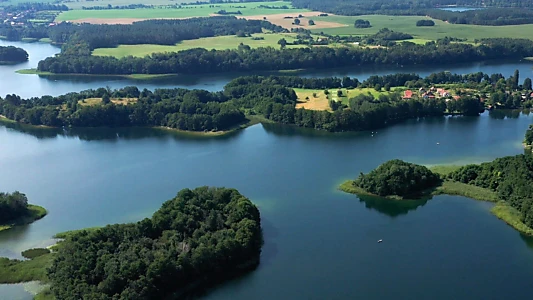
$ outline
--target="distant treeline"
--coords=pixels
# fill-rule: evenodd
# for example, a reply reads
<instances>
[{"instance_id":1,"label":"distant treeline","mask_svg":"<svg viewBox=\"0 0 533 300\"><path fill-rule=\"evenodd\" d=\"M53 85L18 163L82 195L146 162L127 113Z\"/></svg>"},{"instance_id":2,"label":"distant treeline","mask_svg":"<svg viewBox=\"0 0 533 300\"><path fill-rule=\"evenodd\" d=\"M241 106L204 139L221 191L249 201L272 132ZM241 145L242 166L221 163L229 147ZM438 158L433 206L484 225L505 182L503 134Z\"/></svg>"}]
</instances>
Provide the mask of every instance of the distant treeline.
<instances>
[{"instance_id":1,"label":"distant treeline","mask_svg":"<svg viewBox=\"0 0 533 300\"><path fill-rule=\"evenodd\" d=\"M442 64L468 62L494 59L517 58L533 56L533 42L525 39L487 39L480 41L482 45L475 45L455 43L442 44L430 43L423 45L417 45L413 43L404 43L385 48L327 48L323 47L290 49L259 48L245 50L241 49L231 50L208 50L199 48L170 53L155 53L144 58L130 57L121 58L92 56L83 51L70 55L65 51L59 56L46 58L38 63L38 70L56 73L105 74L201 74L221 72L250 71L263 71L301 69L324 69L340 67L367 65L397 65Z\"/></svg>"},{"instance_id":2,"label":"distant treeline","mask_svg":"<svg viewBox=\"0 0 533 300\"><path fill-rule=\"evenodd\" d=\"M533 23L533 11L527 9L533 9L533 1L511 0L512 1L501 0L488 1L468 0L426 0L416 1L394 0L361 0L357 1L347 0L333 0L329 1L317 0L291 0L294 7L352 16L371 14L398 15L409 15L428 16L446 21L450 23L484 25L507 25L526 24ZM442 7L452 5L475 7L486 7L487 9L474 10L461 12L455 11L446 11L435 8Z\"/></svg>"},{"instance_id":3,"label":"distant treeline","mask_svg":"<svg viewBox=\"0 0 533 300\"><path fill-rule=\"evenodd\" d=\"M10 5L2 7L0 7L0 11L8 12L9 13L16 12L29 11L27 10L34 11L66 11L70 9L65 5L59 5L47 3L19 3L21 4L14 5Z\"/></svg>"},{"instance_id":4,"label":"distant treeline","mask_svg":"<svg viewBox=\"0 0 533 300\"><path fill-rule=\"evenodd\" d=\"M506 79L500 74L484 74L480 72L466 75L453 74L444 72L432 74L425 78L412 74L397 74L382 76L372 76L362 82L354 78L303 78L292 76L250 76L237 78L228 83L222 92L210 92L202 90L171 89L139 90L135 87L128 87L114 91L102 88L63 95L58 97L46 96L24 100L15 95L8 95L0 101L0 114L18 122L35 125L85 127L108 126L161 126L192 131L208 131L227 130L246 121L246 115L259 115L274 122L331 131L351 131L376 129L412 118L443 115L449 113L477 116L484 108L484 104L507 108L532 107L531 90L531 78L526 78L523 85L519 85L519 74L517 70L514 75ZM386 88L404 86L411 88L428 87L437 84L457 84L459 88L474 89L479 92L462 95L456 100L415 98L405 100L400 93L381 94L378 98L368 94L361 94L346 101L348 105L335 101L335 105L331 105L333 112L296 109L297 96L292 88L324 89L357 88ZM120 98L134 99L127 105L112 102ZM91 98L90 103L84 101ZM486 93L490 93L488 100Z\"/></svg>"},{"instance_id":5,"label":"distant treeline","mask_svg":"<svg viewBox=\"0 0 533 300\"><path fill-rule=\"evenodd\" d=\"M130 25L106 25L84 24L79 25L66 23L53 26L49 29L49 38L55 43L66 43L72 40L73 45L82 42L87 43L90 49L109 47L115 47L121 44L150 44L173 45L182 40L187 40L224 35L234 35L238 32L243 32L247 34L260 33L264 29L270 30L276 32L287 32L286 29L263 20L248 20L225 16L211 17L195 18L179 20L151 20L136 22Z\"/></svg>"},{"instance_id":6,"label":"distant treeline","mask_svg":"<svg viewBox=\"0 0 533 300\"><path fill-rule=\"evenodd\" d=\"M131 9L148 8L152 8L155 6L153 5L137 4L121 5L121 6L108 4L107 6L88 6L90 7L82 6L83 11L84 10L100 10L119 9Z\"/></svg>"},{"instance_id":7,"label":"distant treeline","mask_svg":"<svg viewBox=\"0 0 533 300\"><path fill-rule=\"evenodd\" d=\"M0 64L5 63L16 63L23 62L27 61L29 56L28 54L24 49L12 46L6 46L8 47L0 46Z\"/></svg>"}]
</instances>

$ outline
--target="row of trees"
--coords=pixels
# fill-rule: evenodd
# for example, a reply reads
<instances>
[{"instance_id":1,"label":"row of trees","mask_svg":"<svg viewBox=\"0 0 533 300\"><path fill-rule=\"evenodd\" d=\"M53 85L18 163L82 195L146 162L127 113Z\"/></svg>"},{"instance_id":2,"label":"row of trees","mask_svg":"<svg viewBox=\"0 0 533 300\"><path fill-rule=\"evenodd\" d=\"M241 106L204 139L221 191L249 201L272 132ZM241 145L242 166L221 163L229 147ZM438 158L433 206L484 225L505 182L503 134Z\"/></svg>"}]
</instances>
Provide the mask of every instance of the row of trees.
<instances>
[{"instance_id":1,"label":"row of trees","mask_svg":"<svg viewBox=\"0 0 533 300\"><path fill-rule=\"evenodd\" d=\"M12 46L6 46L8 47L0 46L0 64L3 63L16 63L23 62L27 61L29 56L28 54L24 49Z\"/></svg>"},{"instance_id":2,"label":"row of trees","mask_svg":"<svg viewBox=\"0 0 533 300\"><path fill-rule=\"evenodd\" d=\"M8 193L0 192L0 224L5 224L16 219L21 217L27 215L28 211L28 201L26 195L17 191L13 193Z\"/></svg>"},{"instance_id":3,"label":"row of trees","mask_svg":"<svg viewBox=\"0 0 533 300\"><path fill-rule=\"evenodd\" d=\"M522 221L528 226L533 228L533 189L531 182L533 179L533 155L530 149L527 149L524 154L499 158L491 162L483 163L479 165L467 165L449 174L449 179L490 189L497 192L498 196L520 212ZM526 142L530 142L531 134L531 127L529 132L526 136Z\"/></svg>"},{"instance_id":4,"label":"row of trees","mask_svg":"<svg viewBox=\"0 0 533 300\"><path fill-rule=\"evenodd\" d=\"M56 73L107 74L201 74L219 72L252 71L260 71L314 68L319 69L364 65L383 65L400 64L404 65L423 64L443 64L507 58L513 58L533 56L533 42L525 39L488 39L480 41L481 45L476 46L468 44L451 43L445 44L429 43L425 45L418 45L411 43L404 43L385 48L329 48L321 47L278 50L270 47L252 49L220 50L192 49L184 51L169 53L156 53L143 58L127 57L119 59L112 57L99 57L87 55L70 55L66 52L58 56L46 58L38 63L38 70Z\"/></svg>"},{"instance_id":5,"label":"row of trees","mask_svg":"<svg viewBox=\"0 0 533 300\"><path fill-rule=\"evenodd\" d=\"M68 42L73 43L86 42L90 49L109 47L115 47L121 44L150 44L173 45L180 41L208 37L228 35L234 35L240 32L247 34L260 33L264 29L276 32L288 32L284 28L262 20L252 20L240 19L229 16L221 16L217 17L211 17L184 19L167 19L142 21L127 25L83 24L63 23L49 28L49 37L53 42L62 44Z\"/></svg>"},{"instance_id":6,"label":"row of trees","mask_svg":"<svg viewBox=\"0 0 533 300\"><path fill-rule=\"evenodd\" d=\"M56 299L180 299L189 297L193 293L214 283L223 281L254 268L259 264L260 254L263 241L259 211L253 203L234 189L201 187L193 190L187 189L181 190L174 199L167 201L152 217L133 224L110 225L93 231L83 231L67 238L58 249L48 273L52 292Z\"/></svg>"}]
</instances>

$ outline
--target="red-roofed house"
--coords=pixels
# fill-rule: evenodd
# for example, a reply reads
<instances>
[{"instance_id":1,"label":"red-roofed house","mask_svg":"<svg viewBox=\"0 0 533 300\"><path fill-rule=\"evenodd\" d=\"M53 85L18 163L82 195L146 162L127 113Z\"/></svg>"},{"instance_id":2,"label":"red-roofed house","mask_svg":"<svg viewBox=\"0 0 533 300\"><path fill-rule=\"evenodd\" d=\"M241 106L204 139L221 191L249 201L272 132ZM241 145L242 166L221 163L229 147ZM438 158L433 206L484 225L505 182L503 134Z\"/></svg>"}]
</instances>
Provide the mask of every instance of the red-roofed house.
<instances>
[{"instance_id":1,"label":"red-roofed house","mask_svg":"<svg viewBox=\"0 0 533 300\"><path fill-rule=\"evenodd\" d=\"M406 90L404 93L404 97L402 98L407 99L411 99L413 95L413 92L410 90Z\"/></svg>"}]
</instances>

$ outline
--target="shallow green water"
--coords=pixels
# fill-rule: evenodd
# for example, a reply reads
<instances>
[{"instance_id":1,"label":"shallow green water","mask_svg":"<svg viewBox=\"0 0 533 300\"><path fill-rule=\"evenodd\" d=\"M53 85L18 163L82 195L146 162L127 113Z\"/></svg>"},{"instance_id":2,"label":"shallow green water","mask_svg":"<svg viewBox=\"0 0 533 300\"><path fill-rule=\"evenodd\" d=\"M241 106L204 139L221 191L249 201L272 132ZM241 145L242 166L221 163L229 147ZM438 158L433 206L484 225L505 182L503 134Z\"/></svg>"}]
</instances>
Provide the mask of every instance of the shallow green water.
<instances>
[{"instance_id":1,"label":"shallow green water","mask_svg":"<svg viewBox=\"0 0 533 300\"><path fill-rule=\"evenodd\" d=\"M0 255L16 257L23 249L51 244L51 236L56 232L111 223L135 221L150 215L181 188L205 185L235 187L259 205L262 215L265 238L261 264L255 272L211 290L204 297L214 299L352 299L515 299L533 293L533 243L489 213L490 204L453 196L440 196L428 201L405 206L373 201L364 201L336 190L337 184L362 172L367 172L386 160L397 158L423 164L478 162L520 153L522 136L533 117L524 115L486 114L478 118L457 117L414 120L375 132L333 134L274 125L257 125L229 136L210 138L192 137L145 129L91 129L67 131L0 127L0 190L25 192L33 203L46 207L51 212L47 217L31 225L0 233ZM0 285L0 296L6 291Z\"/></svg>"}]
</instances>

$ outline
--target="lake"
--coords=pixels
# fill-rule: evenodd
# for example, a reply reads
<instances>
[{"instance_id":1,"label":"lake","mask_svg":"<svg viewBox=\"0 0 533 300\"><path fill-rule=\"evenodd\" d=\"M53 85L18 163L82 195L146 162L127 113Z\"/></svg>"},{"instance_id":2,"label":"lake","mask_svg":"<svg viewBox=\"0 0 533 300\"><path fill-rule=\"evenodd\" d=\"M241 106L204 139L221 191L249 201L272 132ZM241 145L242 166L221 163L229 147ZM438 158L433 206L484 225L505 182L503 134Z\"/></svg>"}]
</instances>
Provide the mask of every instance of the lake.
<instances>
[{"instance_id":1,"label":"lake","mask_svg":"<svg viewBox=\"0 0 533 300\"><path fill-rule=\"evenodd\" d=\"M476 10L481 10L486 8L476 7L466 7L454 6L450 6L448 7L443 7L439 8L439 9L447 11L458 12L462 12Z\"/></svg>"},{"instance_id":2,"label":"lake","mask_svg":"<svg viewBox=\"0 0 533 300\"><path fill-rule=\"evenodd\" d=\"M270 124L256 125L228 136L203 138L150 129L96 129L70 130L38 129L13 125L0 126L0 173L1 191L24 191L31 202L48 208L49 215L33 224L0 233L0 252L2 256L18 257L23 249L51 245L53 234L61 231L120 222L136 221L149 216L182 188L206 185L235 187L259 206L262 216L265 239L260 266L254 272L215 288L204 296L209 299L389 299L517 299L533 292L533 240L524 237L489 213L491 204L455 196L440 196L408 206L398 202L375 201L340 192L336 188L342 181L371 170L386 160L397 158L420 164L460 164L485 161L522 152L521 140L533 116L516 113L495 112L477 117L448 117L413 120L374 132L344 133L328 133ZM0 294L25 299L31 298L22 285L0 285Z\"/></svg>"},{"instance_id":3,"label":"lake","mask_svg":"<svg viewBox=\"0 0 533 300\"><path fill-rule=\"evenodd\" d=\"M148 80L135 80L116 77L68 76L40 77L36 75L28 75L16 74L15 70L35 68L40 60L60 52L59 48L46 43L35 43L9 42L0 40L0 46L12 45L23 48L29 53L30 59L27 63L8 66L0 66L0 96L13 93L25 98L47 95L55 96L67 93L108 86L113 89L120 88L130 85L137 85L140 89L147 88L152 90L156 88L174 88L179 87L193 89L205 89L211 91L221 90L231 80L236 77L249 74L242 73L199 76L180 76L164 79ZM417 73L424 76L437 72L446 71L462 74L481 72L489 74L500 73L507 77L512 75L516 69L520 70L521 78L533 77L533 62L525 60L501 61L479 62L467 64L424 66L377 66L354 67L331 70L312 70L290 73L304 77L328 77L335 76L339 77L348 76L364 80L373 75L383 75L397 73Z\"/></svg>"}]
</instances>

